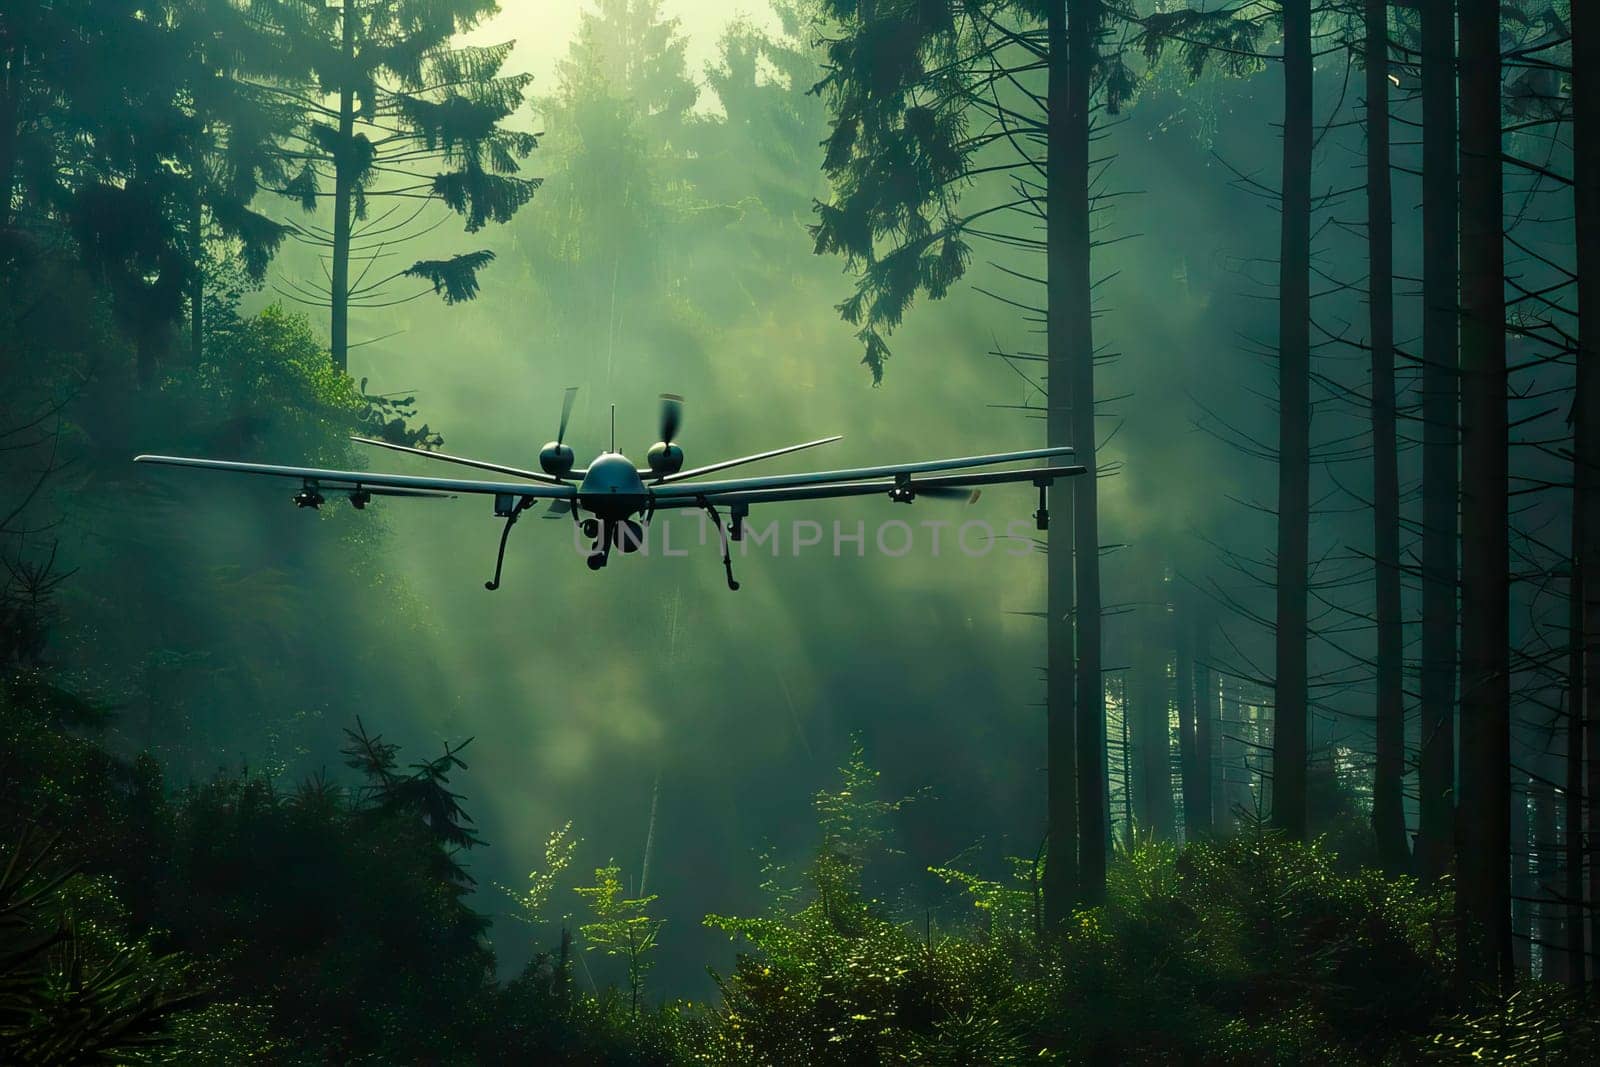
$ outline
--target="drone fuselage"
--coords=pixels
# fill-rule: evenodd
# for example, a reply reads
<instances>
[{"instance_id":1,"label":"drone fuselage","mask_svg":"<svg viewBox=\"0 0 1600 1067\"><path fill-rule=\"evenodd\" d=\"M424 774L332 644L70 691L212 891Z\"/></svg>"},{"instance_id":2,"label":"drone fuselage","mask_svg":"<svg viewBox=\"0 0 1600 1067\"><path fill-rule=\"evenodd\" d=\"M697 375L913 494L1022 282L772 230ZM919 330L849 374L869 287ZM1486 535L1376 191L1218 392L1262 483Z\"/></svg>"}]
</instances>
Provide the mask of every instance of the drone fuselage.
<instances>
[{"instance_id":1,"label":"drone fuselage","mask_svg":"<svg viewBox=\"0 0 1600 1067\"><path fill-rule=\"evenodd\" d=\"M645 510L649 502L649 494L637 468L623 454L612 452L601 454L587 469L578 487L578 504L581 509L606 522L620 521Z\"/></svg>"}]
</instances>

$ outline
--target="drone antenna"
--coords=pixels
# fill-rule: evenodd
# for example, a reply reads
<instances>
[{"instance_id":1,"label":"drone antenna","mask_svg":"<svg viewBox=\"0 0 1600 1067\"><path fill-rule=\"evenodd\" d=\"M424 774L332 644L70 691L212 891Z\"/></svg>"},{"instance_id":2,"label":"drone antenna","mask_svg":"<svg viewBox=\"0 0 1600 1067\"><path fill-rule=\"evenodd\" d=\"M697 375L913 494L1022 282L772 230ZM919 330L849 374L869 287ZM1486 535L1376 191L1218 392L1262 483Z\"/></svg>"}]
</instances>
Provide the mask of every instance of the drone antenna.
<instances>
[{"instance_id":1,"label":"drone antenna","mask_svg":"<svg viewBox=\"0 0 1600 1067\"><path fill-rule=\"evenodd\" d=\"M610 409L611 415L611 440L610 451L616 452L615 421L615 405L613 402Z\"/></svg>"}]
</instances>

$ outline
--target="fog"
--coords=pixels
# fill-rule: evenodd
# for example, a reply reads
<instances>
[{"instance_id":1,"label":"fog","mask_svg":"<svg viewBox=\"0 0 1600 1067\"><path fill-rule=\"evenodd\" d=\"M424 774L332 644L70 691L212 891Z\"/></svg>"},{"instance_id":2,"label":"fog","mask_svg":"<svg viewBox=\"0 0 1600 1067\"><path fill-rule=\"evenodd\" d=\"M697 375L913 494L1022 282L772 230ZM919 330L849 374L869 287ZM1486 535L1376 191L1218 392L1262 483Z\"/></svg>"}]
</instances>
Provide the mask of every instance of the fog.
<instances>
[{"instance_id":1,"label":"fog","mask_svg":"<svg viewBox=\"0 0 1600 1067\"><path fill-rule=\"evenodd\" d=\"M158 520L182 531L189 555L167 571L180 584L227 563L243 540L292 541L331 571L362 535L359 572L296 598L259 626L262 645L315 646L335 665L298 681L311 708L276 770L286 784L337 762L338 731L358 716L418 758L472 736L456 785L488 845L468 857L506 973L557 936L510 922L499 884L518 886L551 830L569 821L580 838L579 871L615 858L668 919L653 989L704 996L704 963L725 969L733 949L700 916L760 909L761 855L799 863L816 842L810 802L860 735L890 794L929 793L903 813L898 844L911 870L962 856L978 868L1037 851L1043 823L1043 555L1033 550L1031 486L993 486L971 503L921 500L909 508L878 498L756 506L748 529L779 521L777 549L748 542L733 555L740 591L727 590L715 546L694 515L670 516L671 556L652 530L651 552L590 573L574 548L571 522L531 512L511 531L503 588L486 592L501 526L483 500L380 501L364 513L291 514L275 488L196 486L168 473L155 478L181 501ZM687 466L838 433L844 440L761 465L766 474L1042 447L1037 367L991 354L1038 349L1037 325L1015 306L1037 290L1001 268L1039 275L1043 264L1023 252L979 244L968 279L944 300L916 304L895 334L884 383L874 388L854 333L833 308L853 287L841 260L812 255L804 201L828 196L819 155L783 174L798 210L764 201L771 185L724 159L717 179L732 195L607 205L604 192L563 186L574 147L559 111L534 103L525 123L546 135L525 170L550 179L512 222L464 235L453 218L393 255L398 260L484 248L495 252L476 300L449 307L430 297L352 313L350 372L373 393L410 395L447 452L529 467L556 429L564 389L580 388L567 440L583 462L607 446L614 404L617 448L639 461L655 437L659 393L684 396ZM1100 245L1095 256L1101 440L1101 538L1107 571L1107 674L1123 673L1166 612L1148 593L1160 577L1247 610L1267 593L1228 567L1228 553L1265 560L1272 535L1273 467L1231 446L1273 440L1272 368L1276 210L1250 183L1275 181L1278 73L1188 87L1180 71L1162 69L1122 115L1105 117ZM534 96L554 95L582 5L509 2L471 40L518 42L509 68L534 74ZM705 74L731 21L779 25L760 5L666 2L662 13L678 18L699 121L718 122L724 111ZM1320 467L1314 550L1350 572L1372 536L1365 512L1323 495L1371 483L1357 447L1333 473ZM1360 736L1365 682L1341 678L1371 640L1358 626L1341 646L1312 653L1330 686L1314 692L1321 740ZM1270 678L1270 632L1234 617L1215 656L1241 680ZM1337 130L1319 148L1319 180L1327 189L1359 182L1358 130ZM316 279L321 267L312 251L289 245L245 309L285 303L284 279ZM1358 238L1324 222L1318 267L1351 286L1364 276ZM1360 441L1363 424L1328 388L1319 400L1316 441ZM206 742L224 763L260 725L220 712ZM1415 188L1401 175L1396 198L1401 263L1415 262ZM1363 354L1327 347L1318 366L1330 381L1364 387ZM1000 534L1020 521L1022 538L965 552L957 527L977 522ZM1330 56L1319 80L1320 115L1344 100L1342 60ZM1329 329L1361 319L1359 296L1336 293L1321 303ZM379 471L443 474L443 465L382 453L363 456ZM892 520L911 524L912 551L883 552L877 537ZM820 100L799 105L812 145L827 132ZM596 245L551 251L561 226ZM128 488L112 510L135 513L142 489ZM602 232L632 211L652 225ZM1360 206L1328 202L1326 218L1349 217ZM1401 483L1415 483L1416 455L1406 450ZM979 200L1003 187L979 181L966 195ZM565 884L553 912L580 905ZM864 542L833 543L863 523ZM1330 592L1358 604L1367 591Z\"/></svg>"}]
</instances>

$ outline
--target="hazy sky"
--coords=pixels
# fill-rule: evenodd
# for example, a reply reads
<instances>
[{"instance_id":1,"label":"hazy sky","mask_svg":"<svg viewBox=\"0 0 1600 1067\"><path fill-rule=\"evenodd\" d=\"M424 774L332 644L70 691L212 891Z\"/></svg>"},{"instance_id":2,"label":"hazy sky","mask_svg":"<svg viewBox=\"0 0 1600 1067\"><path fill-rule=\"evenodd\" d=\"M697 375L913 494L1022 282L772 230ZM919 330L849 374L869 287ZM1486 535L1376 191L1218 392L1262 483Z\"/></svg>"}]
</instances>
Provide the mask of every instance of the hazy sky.
<instances>
[{"instance_id":1,"label":"hazy sky","mask_svg":"<svg viewBox=\"0 0 1600 1067\"><path fill-rule=\"evenodd\" d=\"M535 93L542 93L550 90L555 63L565 51L578 26L582 12L593 7L591 0L501 0L501 12L471 35L474 41L491 42L515 39L516 45L512 66L518 71L532 72L536 77ZM775 25L775 19L766 4L744 0L663 0L661 7L664 14L678 19L689 44L687 53L692 74L700 82L703 64L713 57L722 28L741 15L761 25Z\"/></svg>"}]
</instances>

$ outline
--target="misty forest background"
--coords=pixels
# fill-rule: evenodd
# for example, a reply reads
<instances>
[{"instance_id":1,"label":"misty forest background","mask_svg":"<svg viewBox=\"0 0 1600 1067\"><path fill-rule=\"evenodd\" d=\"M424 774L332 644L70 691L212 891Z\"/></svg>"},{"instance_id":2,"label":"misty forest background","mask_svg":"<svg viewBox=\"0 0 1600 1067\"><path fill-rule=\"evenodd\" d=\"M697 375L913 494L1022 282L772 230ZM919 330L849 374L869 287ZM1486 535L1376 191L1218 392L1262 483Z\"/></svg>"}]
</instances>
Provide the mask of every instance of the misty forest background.
<instances>
[{"instance_id":1,"label":"misty forest background","mask_svg":"<svg viewBox=\"0 0 1600 1067\"><path fill-rule=\"evenodd\" d=\"M744 10L700 0L598 0L573 6L466 0L23 0L0 11L0 559L0 1043L20 1062L821 1062L1582 1060L1595 1054L1600 757L1600 498L1594 315L1600 315L1600 15L1565 0L1064 0L782 0ZM642 457L662 391L684 394L690 464L841 432L845 440L774 471L1068 444L1097 473L1054 490L1050 532L977 558L951 550L955 525L1028 518L1032 492L997 488L966 504L866 500L756 510L782 540L736 559L744 589L727 593L712 545L588 573L563 522L524 521L512 537L504 589L485 593L499 526L471 502L386 500L295 510L284 485L133 467L140 451L431 474L448 467L362 448L350 434L527 466L579 385L569 442L583 460L604 447L615 402L619 448ZM902 557L874 551L870 531L887 518L952 523ZM831 552L833 523L868 529L865 554ZM819 522L824 544L796 551L789 519Z\"/></svg>"}]
</instances>

